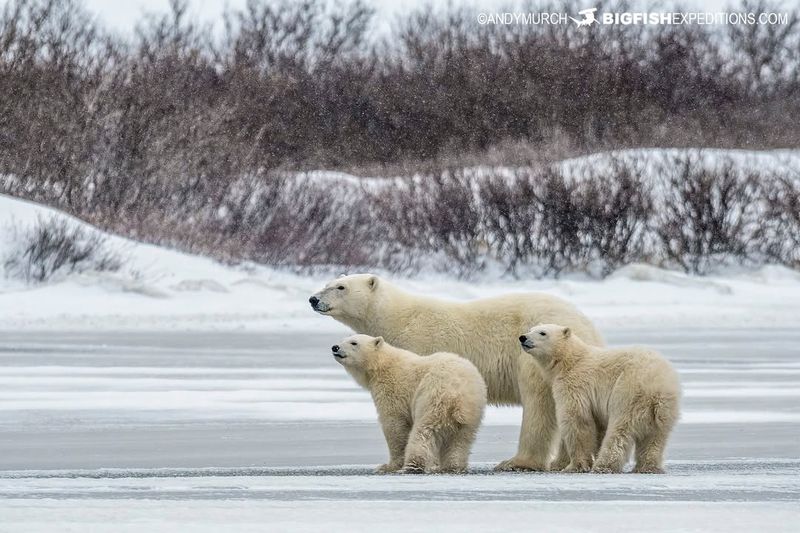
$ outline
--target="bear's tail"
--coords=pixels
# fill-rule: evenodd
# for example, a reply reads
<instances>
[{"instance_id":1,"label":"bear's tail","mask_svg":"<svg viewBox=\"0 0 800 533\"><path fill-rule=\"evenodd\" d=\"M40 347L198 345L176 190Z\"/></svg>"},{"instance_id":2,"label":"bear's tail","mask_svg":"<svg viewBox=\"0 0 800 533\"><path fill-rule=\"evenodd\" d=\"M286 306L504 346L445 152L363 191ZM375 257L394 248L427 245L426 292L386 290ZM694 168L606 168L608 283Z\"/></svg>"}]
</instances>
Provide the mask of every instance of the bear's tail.
<instances>
[{"instance_id":1,"label":"bear's tail","mask_svg":"<svg viewBox=\"0 0 800 533\"><path fill-rule=\"evenodd\" d=\"M447 420L453 425L453 429L459 429L464 426L474 424L474 411L468 407L463 405L461 397L455 397L448 403L447 414Z\"/></svg>"},{"instance_id":2,"label":"bear's tail","mask_svg":"<svg viewBox=\"0 0 800 533\"><path fill-rule=\"evenodd\" d=\"M465 424L467 420L466 414L458 402L450 402L449 404L448 415L447 419L451 421L457 427Z\"/></svg>"},{"instance_id":3,"label":"bear's tail","mask_svg":"<svg viewBox=\"0 0 800 533\"><path fill-rule=\"evenodd\" d=\"M662 428L671 429L677 421L679 410L679 400L677 396L670 394L665 394L661 393L653 396L651 403L651 411L653 419L656 425Z\"/></svg>"}]
</instances>

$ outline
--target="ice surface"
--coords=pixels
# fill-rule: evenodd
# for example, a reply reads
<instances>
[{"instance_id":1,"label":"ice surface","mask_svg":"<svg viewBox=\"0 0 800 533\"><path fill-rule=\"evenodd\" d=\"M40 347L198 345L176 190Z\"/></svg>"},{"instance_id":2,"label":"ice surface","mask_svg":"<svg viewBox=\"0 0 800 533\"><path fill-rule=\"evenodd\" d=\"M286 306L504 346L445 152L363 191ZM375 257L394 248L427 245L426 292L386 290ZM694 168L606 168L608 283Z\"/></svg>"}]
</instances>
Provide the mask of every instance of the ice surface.
<instances>
[{"instance_id":1,"label":"ice surface","mask_svg":"<svg viewBox=\"0 0 800 533\"><path fill-rule=\"evenodd\" d=\"M132 533L149 532L182 532L215 533L222 531L254 532L333 533L380 532L384 533L455 532L518 532L545 531L549 533L580 532L636 533L687 532L726 533L751 532L795 533L799 511L795 502L752 503L744 502L617 502L467 501L438 501L418 502L331 500L319 501L290 501L230 500L223 499L162 501L150 500L127 501L94 499L76 505L74 501L53 499L29 500L8 499L0 502L0 529L10 532L51 533L56 531Z\"/></svg>"},{"instance_id":2,"label":"ice surface","mask_svg":"<svg viewBox=\"0 0 800 533\"><path fill-rule=\"evenodd\" d=\"M495 531L530 531L533 523L548 531L657 531L794 531L800 498L800 456L796 442L800 429L800 401L795 394L774 392L800 390L799 329L770 329L768 343L755 347L751 330L610 329L606 333L611 344L647 343L663 351L679 368L686 393L684 415L669 446L667 475L492 474L490 466L514 453L518 433L519 409L492 407L475 446L470 476L375 476L371 468L385 460L385 448L368 395L357 388L328 354L331 337L343 332L146 332L4 332L0 342L0 531L357 531Z\"/></svg>"}]
</instances>

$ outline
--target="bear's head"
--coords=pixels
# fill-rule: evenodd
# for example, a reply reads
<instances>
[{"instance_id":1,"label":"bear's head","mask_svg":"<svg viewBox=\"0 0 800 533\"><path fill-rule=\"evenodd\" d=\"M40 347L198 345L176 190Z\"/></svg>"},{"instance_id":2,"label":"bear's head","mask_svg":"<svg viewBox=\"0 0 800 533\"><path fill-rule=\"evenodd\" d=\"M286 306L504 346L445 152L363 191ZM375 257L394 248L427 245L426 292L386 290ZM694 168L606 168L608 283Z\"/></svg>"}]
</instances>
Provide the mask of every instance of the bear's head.
<instances>
[{"instance_id":1,"label":"bear's head","mask_svg":"<svg viewBox=\"0 0 800 533\"><path fill-rule=\"evenodd\" d=\"M550 369L557 362L558 354L564 353L563 346L571 338L571 332L570 328L554 324L542 324L534 327L527 333L519 337L522 349L529 354L545 369Z\"/></svg>"},{"instance_id":2,"label":"bear's head","mask_svg":"<svg viewBox=\"0 0 800 533\"><path fill-rule=\"evenodd\" d=\"M385 340L381 337L372 337L367 335L359 334L344 338L339 344L332 346L332 354L337 362L349 370L364 370L368 365L371 358L374 358L376 353L382 349Z\"/></svg>"},{"instance_id":3,"label":"bear's head","mask_svg":"<svg viewBox=\"0 0 800 533\"><path fill-rule=\"evenodd\" d=\"M370 274L357 274L341 277L328 283L323 289L309 298L309 302L313 310L319 313L337 318L351 318L362 319L368 311L375 292L380 284L380 280L377 276Z\"/></svg>"}]
</instances>

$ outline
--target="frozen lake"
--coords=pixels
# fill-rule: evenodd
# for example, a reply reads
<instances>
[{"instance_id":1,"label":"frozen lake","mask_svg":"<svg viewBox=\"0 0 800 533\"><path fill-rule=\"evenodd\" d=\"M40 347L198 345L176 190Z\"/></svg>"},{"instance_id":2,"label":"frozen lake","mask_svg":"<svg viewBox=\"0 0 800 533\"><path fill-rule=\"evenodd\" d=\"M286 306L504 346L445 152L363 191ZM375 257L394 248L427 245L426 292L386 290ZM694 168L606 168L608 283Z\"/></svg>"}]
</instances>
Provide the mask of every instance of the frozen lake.
<instances>
[{"instance_id":1,"label":"frozen lake","mask_svg":"<svg viewBox=\"0 0 800 533\"><path fill-rule=\"evenodd\" d=\"M225 524L253 530L345 530L372 529L413 531L421 524L445 521L462 530L480 527L530 531L531 520L544 521L555 530L640 530L643 520L653 521L653 530L688 529L795 530L800 513L800 330L674 330L667 333L653 330L606 331L611 344L644 343L661 349L680 371L684 386L684 415L668 450L667 476L618 475L492 474L489 466L514 454L520 411L512 408L491 408L473 451L474 473L468 476L372 476L371 468L385 460L386 451L368 394L358 389L328 354L339 334L171 333L1 333L0 347L0 531L73 530L128 530L179 529L189 523L213 531Z\"/></svg>"}]
</instances>

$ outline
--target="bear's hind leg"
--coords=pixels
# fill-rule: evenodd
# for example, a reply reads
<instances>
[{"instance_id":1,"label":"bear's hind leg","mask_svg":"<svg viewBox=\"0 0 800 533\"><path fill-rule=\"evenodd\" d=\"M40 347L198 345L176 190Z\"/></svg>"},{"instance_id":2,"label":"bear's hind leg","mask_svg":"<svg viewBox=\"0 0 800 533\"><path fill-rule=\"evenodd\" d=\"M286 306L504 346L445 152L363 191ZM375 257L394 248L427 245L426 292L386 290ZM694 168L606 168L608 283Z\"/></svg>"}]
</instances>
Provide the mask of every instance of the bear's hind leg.
<instances>
[{"instance_id":1,"label":"bear's hind leg","mask_svg":"<svg viewBox=\"0 0 800 533\"><path fill-rule=\"evenodd\" d=\"M668 433L656 427L653 432L640 439L636 439L636 448L635 452L636 462L634 470L635 473L653 474L659 474L664 473L663 466L663 457Z\"/></svg>"},{"instance_id":2,"label":"bear's hind leg","mask_svg":"<svg viewBox=\"0 0 800 533\"><path fill-rule=\"evenodd\" d=\"M477 433L477 427L466 426L462 425L450 435L450 437L443 445L441 451L440 472L445 473L466 473L468 466L468 458Z\"/></svg>"},{"instance_id":3,"label":"bear's hind leg","mask_svg":"<svg viewBox=\"0 0 800 533\"><path fill-rule=\"evenodd\" d=\"M404 464L401 473L431 473L438 470L439 444L435 429L424 424L415 424L412 428L406 448L405 454Z\"/></svg>"},{"instance_id":4,"label":"bear's hind leg","mask_svg":"<svg viewBox=\"0 0 800 533\"><path fill-rule=\"evenodd\" d=\"M651 415L643 425L641 433L642 438L636 441L636 463L634 472L641 473L663 473L664 454L668 438L679 417L679 402L677 394L665 393L658 393L651 396L649 408Z\"/></svg>"},{"instance_id":5,"label":"bear's hind leg","mask_svg":"<svg viewBox=\"0 0 800 533\"><path fill-rule=\"evenodd\" d=\"M630 420L615 420L609 424L599 452L594 462L592 472L599 473L620 473L627 462L634 442L631 433L631 425Z\"/></svg>"}]
</instances>

